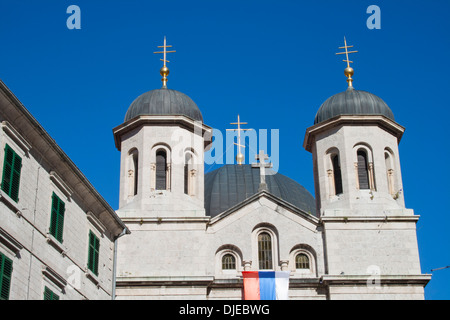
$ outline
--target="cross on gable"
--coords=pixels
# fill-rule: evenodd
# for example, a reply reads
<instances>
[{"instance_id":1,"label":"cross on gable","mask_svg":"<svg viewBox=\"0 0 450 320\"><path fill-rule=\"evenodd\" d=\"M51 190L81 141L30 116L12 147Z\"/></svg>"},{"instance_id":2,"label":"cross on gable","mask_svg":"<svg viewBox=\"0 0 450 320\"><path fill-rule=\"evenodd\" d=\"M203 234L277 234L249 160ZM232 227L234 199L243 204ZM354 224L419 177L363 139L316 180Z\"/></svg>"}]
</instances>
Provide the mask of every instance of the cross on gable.
<instances>
[{"instance_id":1,"label":"cross on gable","mask_svg":"<svg viewBox=\"0 0 450 320\"><path fill-rule=\"evenodd\" d=\"M259 160L259 163L252 163L252 167L259 167L260 171L260 185L258 191L265 190L267 190L267 185L265 179L265 169L267 168L271 168L273 164L269 163L267 163L264 161L270 159L266 153L265 155L263 149L258 152L260 153L255 155L255 160Z\"/></svg>"}]
</instances>

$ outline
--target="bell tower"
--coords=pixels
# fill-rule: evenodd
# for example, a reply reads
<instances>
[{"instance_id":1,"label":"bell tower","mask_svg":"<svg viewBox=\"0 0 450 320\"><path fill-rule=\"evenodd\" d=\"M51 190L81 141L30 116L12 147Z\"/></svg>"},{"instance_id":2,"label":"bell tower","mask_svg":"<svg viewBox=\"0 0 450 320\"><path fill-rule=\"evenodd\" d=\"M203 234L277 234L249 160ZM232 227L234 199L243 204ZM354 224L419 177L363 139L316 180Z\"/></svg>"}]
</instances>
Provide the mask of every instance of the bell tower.
<instances>
[{"instance_id":1,"label":"bell tower","mask_svg":"<svg viewBox=\"0 0 450 320\"><path fill-rule=\"evenodd\" d=\"M317 207L321 216L332 216L341 215L340 211L345 208L345 217L371 215L377 216L394 215L413 215L412 211L405 210L398 146L405 128L395 122L393 113L386 103L379 97L366 91L356 90L353 86L353 78L354 70L350 66L349 54L358 51L347 51L349 47L344 37L344 46L339 48L346 50L337 54L345 54L347 66L344 71L348 84L347 90L332 96L323 103L317 112L313 126L307 129L304 144L305 149L313 154L314 171Z\"/></svg>"},{"instance_id":2,"label":"bell tower","mask_svg":"<svg viewBox=\"0 0 450 320\"><path fill-rule=\"evenodd\" d=\"M176 52L165 50L170 47L164 39L163 51L157 52L163 54L163 66L160 71L163 85L161 89L152 90L141 95L131 104L125 116L124 123L113 129L116 147L121 153L119 216L140 219L155 217L204 217L204 150L209 145L212 129L204 124L201 112L192 99L183 93L167 88L169 70L167 66L167 53Z\"/></svg>"},{"instance_id":3,"label":"bell tower","mask_svg":"<svg viewBox=\"0 0 450 320\"><path fill-rule=\"evenodd\" d=\"M344 283L363 296L372 297L380 292L372 291L371 279L378 278L378 283L387 281L393 284L391 291L385 294L396 294L395 290L400 290L411 285L421 291L431 277L421 274L416 232L416 224L419 217L415 215L413 210L405 208L398 144L405 129L395 121L392 111L382 99L368 92L354 89L353 81L354 70L350 66L349 54L358 52L347 50L354 46L348 46L344 38L344 50L347 66L344 72L349 86L345 91L332 96L323 103L316 114L314 125L306 130L303 147L312 153L317 212L323 225L326 254L326 274L323 278L324 283L329 285L331 298L347 299L349 292L338 285Z\"/></svg>"}]
</instances>

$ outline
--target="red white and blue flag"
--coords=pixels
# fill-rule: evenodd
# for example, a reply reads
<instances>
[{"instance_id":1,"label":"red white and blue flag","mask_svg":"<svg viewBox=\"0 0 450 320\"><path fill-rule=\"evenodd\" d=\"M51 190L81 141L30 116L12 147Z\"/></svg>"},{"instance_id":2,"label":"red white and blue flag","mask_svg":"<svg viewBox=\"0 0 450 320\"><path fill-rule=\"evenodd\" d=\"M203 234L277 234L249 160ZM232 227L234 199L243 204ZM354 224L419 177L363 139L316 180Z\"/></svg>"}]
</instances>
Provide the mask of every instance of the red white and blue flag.
<instances>
[{"instance_id":1,"label":"red white and blue flag","mask_svg":"<svg viewBox=\"0 0 450 320\"><path fill-rule=\"evenodd\" d=\"M288 300L289 279L290 271L243 271L244 296L244 300Z\"/></svg>"}]
</instances>

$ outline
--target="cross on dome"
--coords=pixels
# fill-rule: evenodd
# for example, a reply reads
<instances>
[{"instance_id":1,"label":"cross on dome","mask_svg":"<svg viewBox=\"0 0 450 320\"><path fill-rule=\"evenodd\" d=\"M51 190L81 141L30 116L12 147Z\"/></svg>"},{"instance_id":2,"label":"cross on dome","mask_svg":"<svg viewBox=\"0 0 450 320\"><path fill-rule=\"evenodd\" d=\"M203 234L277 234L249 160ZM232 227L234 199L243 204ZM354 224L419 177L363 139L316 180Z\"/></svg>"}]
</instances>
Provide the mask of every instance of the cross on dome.
<instances>
[{"instance_id":1,"label":"cross on dome","mask_svg":"<svg viewBox=\"0 0 450 320\"><path fill-rule=\"evenodd\" d=\"M347 79L348 85L350 87L352 87L352 80L353 82L352 76L354 73L354 72L353 68L350 67L350 63L353 63L353 61L350 61L348 55L352 53L356 53L359 51L348 51L348 48L352 48L354 46L348 46L346 40L345 36L344 39L344 45L343 47L339 47L339 49L345 49L345 51L343 52L336 53L336 55L344 54L346 55L346 59L342 61L347 62L347 67L344 71L345 76L349 79Z\"/></svg>"},{"instance_id":2,"label":"cross on dome","mask_svg":"<svg viewBox=\"0 0 450 320\"><path fill-rule=\"evenodd\" d=\"M166 67L166 62L171 62L166 59L167 52L168 53L172 53L176 52L175 50L171 51L167 51L166 49L172 47L171 45L167 45L166 42L166 37L164 37L164 42L163 46L158 46L158 48L163 48L163 51L153 52L156 54L163 54L163 59L159 59L162 61L163 61L163 66L160 70L161 77L162 76L163 76L162 80L163 84L163 88L167 88L167 77L169 73L169 70L167 66Z\"/></svg>"},{"instance_id":3,"label":"cross on dome","mask_svg":"<svg viewBox=\"0 0 450 320\"><path fill-rule=\"evenodd\" d=\"M238 143L233 143L238 146L238 153L236 157L236 159L239 165L243 165L241 164L243 163L245 158L243 154L241 152L241 147L245 148L245 145L242 145L241 142L241 134L240 136L241 131L245 131L250 130L252 129L243 129L240 127L242 123L243 124L249 124L246 122L240 122L240 118L238 113L238 121L235 123L231 123L229 124L234 124L238 126L238 128L236 129L225 129L228 131L237 131L238 133Z\"/></svg>"}]
</instances>

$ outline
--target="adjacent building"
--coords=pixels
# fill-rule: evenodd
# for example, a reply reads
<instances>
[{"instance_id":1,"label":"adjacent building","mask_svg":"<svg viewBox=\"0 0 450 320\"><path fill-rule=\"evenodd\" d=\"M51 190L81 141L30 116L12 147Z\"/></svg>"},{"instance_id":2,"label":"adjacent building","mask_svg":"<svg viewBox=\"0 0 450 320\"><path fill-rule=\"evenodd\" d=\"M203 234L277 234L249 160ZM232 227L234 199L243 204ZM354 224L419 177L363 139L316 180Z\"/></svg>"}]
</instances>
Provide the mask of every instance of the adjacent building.
<instances>
[{"instance_id":1,"label":"adjacent building","mask_svg":"<svg viewBox=\"0 0 450 320\"><path fill-rule=\"evenodd\" d=\"M0 300L33 300L112 299L114 295L115 280L115 245L118 238L129 231L113 210L70 159L8 88L4 83L0 81L0 159L1 177L0 200Z\"/></svg>"}]
</instances>

